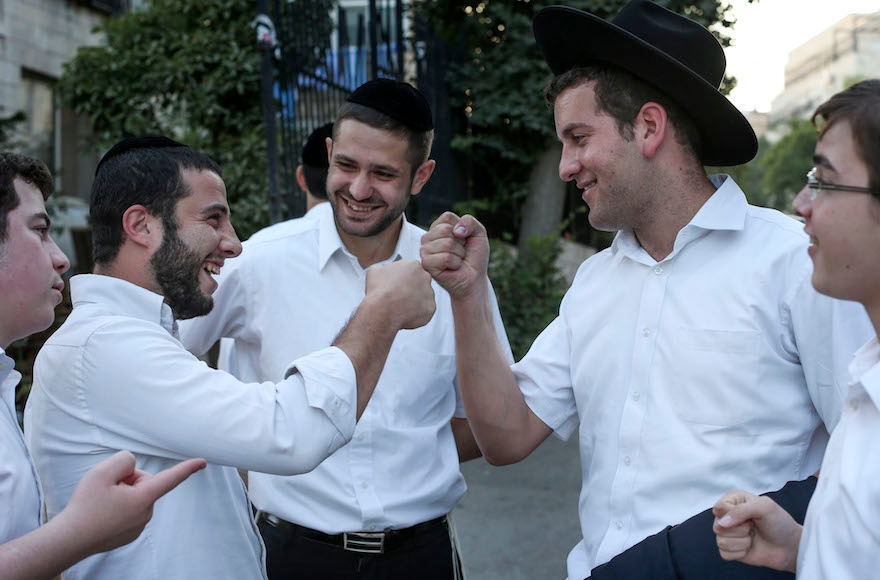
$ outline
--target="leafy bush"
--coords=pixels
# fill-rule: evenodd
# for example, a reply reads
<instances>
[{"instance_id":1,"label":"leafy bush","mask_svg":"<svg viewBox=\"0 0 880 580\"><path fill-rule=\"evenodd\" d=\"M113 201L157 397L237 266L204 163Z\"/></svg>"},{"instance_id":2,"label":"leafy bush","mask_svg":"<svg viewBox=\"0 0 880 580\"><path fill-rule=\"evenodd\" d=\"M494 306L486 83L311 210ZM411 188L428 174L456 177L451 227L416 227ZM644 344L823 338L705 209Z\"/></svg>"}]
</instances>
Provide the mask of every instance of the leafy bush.
<instances>
[{"instance_id":1,"label":"leafy bush","mask_svg":"<svg viewBox=\"0 0 880 580\"><path fill-rule=\"evenodd\" d=\"M500 310L515 359L519 360L527 352L535 338L557 315L560 302L568 284L555 264L562 250L561 239L555 234L546 236L536 236L526 241L526 252L521 252L497 239L490 240L491 250L489 272L499 303Z\"/></svg>"}]
</instances>

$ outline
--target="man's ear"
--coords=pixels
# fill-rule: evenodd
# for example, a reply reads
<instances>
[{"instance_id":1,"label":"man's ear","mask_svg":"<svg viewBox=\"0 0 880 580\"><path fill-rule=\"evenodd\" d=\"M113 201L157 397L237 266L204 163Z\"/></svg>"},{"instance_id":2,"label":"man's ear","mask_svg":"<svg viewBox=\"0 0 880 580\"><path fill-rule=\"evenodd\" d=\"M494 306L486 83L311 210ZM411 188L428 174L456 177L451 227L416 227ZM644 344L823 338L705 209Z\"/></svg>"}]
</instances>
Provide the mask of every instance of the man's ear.
<instances>
[{"instance_id":1,"label":"man's ear","mask_svg":"<svg viewBox=\"0 0 880 580\"><path fill-rule=\"evenodd\" d=\"M637 137L642 144L644 155L649 158L653 157L665 139L668 131L668 118L666 109L661 105L655 102L649 101L643 105L637 114L634 129Z\"/></svg>"},{"instance_id":2,"label":"man's ear","mask_svg":"<svg viewBox=\"0 0 880 580\"><path fill-rule=\"evenodd\" d=\"M431 176L437 163L432 158L422 163L415 172L410 194L412 195L416 195L420 192Z\"/></svg>"},{"instance_id":3,"label":"man's ear","mask_svg":"<svg viewBox=\"0 0 880 580\"><path fill-rule=\"evenodd\" d=\"M157 247L161 242L163 234L160 219L150 214L146 207L139 204L128 207L122 217L122 226L127 240L145 248L152 248Z\"/></svg>"},{"instance_id":4,"label":"man's ear","mask_svg":"<svg viewBox=\"0 0 880 580\"><path fill-rule=\"evenodd\" d=\"M295 174L296 181L299 187L302 191L306 193L310 193L305 180L304 170L303 165L298 165L296 169Z\"/></svg>"}]
</instances>

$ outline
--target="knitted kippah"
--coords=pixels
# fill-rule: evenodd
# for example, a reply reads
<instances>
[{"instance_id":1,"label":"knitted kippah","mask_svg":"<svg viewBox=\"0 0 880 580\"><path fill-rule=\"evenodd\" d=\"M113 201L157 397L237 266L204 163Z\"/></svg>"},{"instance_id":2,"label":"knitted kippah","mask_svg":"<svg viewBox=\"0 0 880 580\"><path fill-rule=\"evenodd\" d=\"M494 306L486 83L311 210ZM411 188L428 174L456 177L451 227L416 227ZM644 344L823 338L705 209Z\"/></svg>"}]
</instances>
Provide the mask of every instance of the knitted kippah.
<instances>
[{"instance_id":1,"label":"knitted kippah","mask_svg":"<svg viewBox=\"0 0 880 580\"><path fill-rule=\"evenodd\" d=\"M147 137L126 138L114 145L101 159L96 167L95 174L97 174L102 164L114 157L132 150L148 148L161 148L186 147L186 145L163 136L145 136Z\"/></svg>"},{"instance_id":2,"label":"knitted kippah","mask_svg":"<svg viewBox=\"0 0 880 580\"><path fill-rule=\"evenodd\" d=\"M429 104L421 92L405 82L384 78L378 78L363 84L350 94L347 100L376 110L382 113L415 131L425 132L433 129L432 115Z\"/></svg>"},{"instance_id":3,"label":"knitted kippah","mask_svg":"<svg viewBox=\"0 0 880 580\"><path fill-rule=\"evenodd\" d=\"M304 144L301 156L303 165L319 169L329 167L326 143L326 137L332 137L333 122L321 126L314 130L309 136Z\"/></svg>"}]
</instances>

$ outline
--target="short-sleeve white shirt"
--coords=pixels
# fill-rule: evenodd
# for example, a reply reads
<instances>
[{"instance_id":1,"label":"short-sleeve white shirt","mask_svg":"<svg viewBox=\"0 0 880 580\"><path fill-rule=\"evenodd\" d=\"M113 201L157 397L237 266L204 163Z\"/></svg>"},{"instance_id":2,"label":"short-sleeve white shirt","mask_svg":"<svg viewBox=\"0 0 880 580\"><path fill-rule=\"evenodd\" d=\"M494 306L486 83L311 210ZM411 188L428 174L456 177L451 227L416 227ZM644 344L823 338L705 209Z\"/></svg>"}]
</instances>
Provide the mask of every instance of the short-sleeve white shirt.
<instances>
[{"instance_id":1,"label":"short-sleeve white shirt","mask_svg":"<svg viewBox=\"0 0 880 580\"><path fill-rule=\"evenodd\" d=\"M176 325L163 297L121 279L98 275L79 275L70 280L74 309L60 329L47 341L36 359L34 384L25 412L25 436L44 486L48 515L52 518L66 506L78 481L93 465L124 448L136 454L137 467L152 474L188 457L204 457L209 464L155 503L153 517L137 540L121 548L87 558L64 573L65 580L136 578L150 580L208 578L265 579L264 547L252 519L244 487L235 467L289 474L307 471L350 439L355 425L356 393L354 368L344 352L332 347L289 363L279 376L291 375L281 383L244 384L223 371L214 370L185 350L175 337Z\"/></svg>"},{"instance_id":2,"label":"short-sleeve white shirt","mask_svg":"<svg viewBox=\"0 0 880 580\"><path fill-rule=\"evenodd\" d=\"M678 234L671 254L659 263L649 256L630 231L619 231L611 247L584 261L562 303L559 316L538 338L528 354L513 367L528 406L561 437L568 438L578 426L583 479L579 505L583 539L568 556L569 577L576 580L648 536L708 508L729 488L744 488L760 493L780 488L786 481L806 478L818 469L829 433L838 420L852 352L873 333L863 309L858 304L835 301L816 293L810 283L811 271L803 225L774 210L749 206L739 187L728 176L712 176L717 191Z\"/></svg>"},{"instance_id":3,"label":"short-sleeve white shirt","mask_svg":"<svg viewBox=\"0 0 880 580\"><path fill-rule=\"evenodd\" d=\"M250 472L249 494L256 507L292 522L328 533L405 528L449 513L466 490L449 421L464 414L458 391L453 320L449 295L434 282L436 312L426 327L398 332L371 400L356 426L353 440L308 474L285 477ZM364 298L366 272L340 239L329 204L321 204L310 211L314 218L293 220L267 228L247 242L240 257L227 261L214 296L215 308L209 315L181 323L181 342L195 353L203 353L220 337L234 338L234 365L244 380L269 380L284 371L282 360L311 352L331 343ZM423 230L404 220L397 244L389 260L418 259ZM498 338L512 359L493 293L494 320Z\"/></svg>"},{"instance_id":4,"label":"short-sleeve white shirt","mask_svg":"<svg viewBox=\"0 0 880 580\"><path fill-rule=\"evenodd\" d=\"M858 580L876 577L880 572L880 457L876 454L880 438L880 345L876 337L859 350L851 365L852 375L856 379L850 387L840 421L832 435L825 454L816 490L809 504L798 554L797 579L802 580Z\"/></svg>"},{"instance_id":5,"label":"short-sleeve white shirt","mask_svg":"<svg viewBox=\"0 0 880 580\"><path fill-rule=\"evenodd\" d=\"M15 389L21 378L21 374L14 369L14 362L0 347L0 429L0 508L3 514L0 518L0 545L24 535L40 526L41 520L42 496L35 469L24 441L22 432L19 426L15 406Z\"/></svg>"}]
</instances>

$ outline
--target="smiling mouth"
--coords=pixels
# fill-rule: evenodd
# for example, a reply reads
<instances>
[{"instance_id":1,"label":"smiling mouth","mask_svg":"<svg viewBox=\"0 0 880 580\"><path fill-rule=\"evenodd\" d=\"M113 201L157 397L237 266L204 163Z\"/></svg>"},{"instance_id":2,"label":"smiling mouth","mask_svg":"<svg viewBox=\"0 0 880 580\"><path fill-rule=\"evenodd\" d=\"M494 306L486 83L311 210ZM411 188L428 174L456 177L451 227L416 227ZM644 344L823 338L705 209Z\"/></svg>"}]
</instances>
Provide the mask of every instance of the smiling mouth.
<instances>
[{"instance_id":1,"label":"smiling mouth","mask_svg":"<svg viewBox=\"0 0 880 580\"><path fill-rule=\"evenodd\" d=\"M203 270L212 275L216 275L220 274L221 270L221 266L214 264L211 263L204 265Z\"/></svg>"},{"instance_id":2,"label":"smiling mouth","mask_svg":"<svg viewBox=\"0 0 880 580\"><path fill-rule=\"evenodd\" d=\"M584 192L585 192L593 188L596 184L596 180L592 180L583 184L578 183L577 186Z\"/></svg>"}]
</instances>

